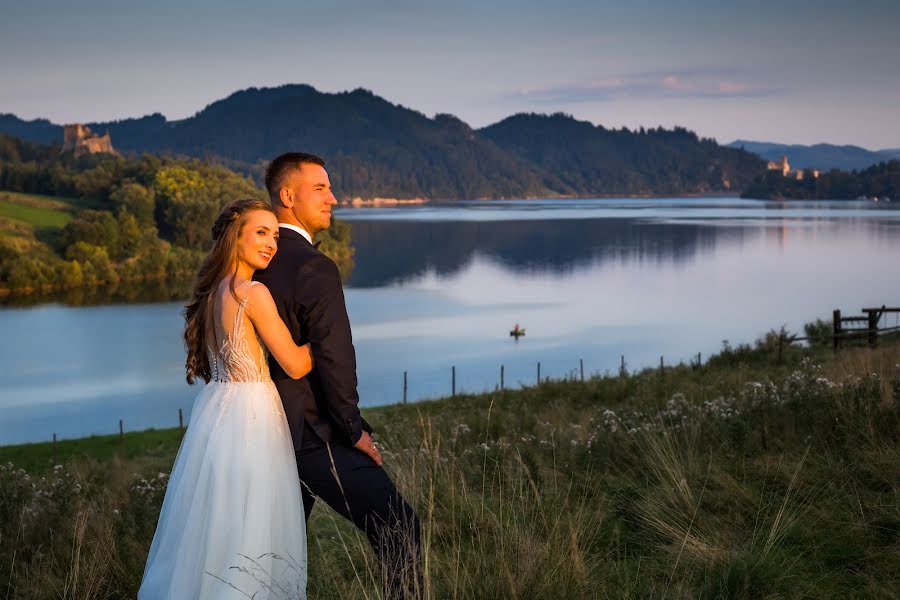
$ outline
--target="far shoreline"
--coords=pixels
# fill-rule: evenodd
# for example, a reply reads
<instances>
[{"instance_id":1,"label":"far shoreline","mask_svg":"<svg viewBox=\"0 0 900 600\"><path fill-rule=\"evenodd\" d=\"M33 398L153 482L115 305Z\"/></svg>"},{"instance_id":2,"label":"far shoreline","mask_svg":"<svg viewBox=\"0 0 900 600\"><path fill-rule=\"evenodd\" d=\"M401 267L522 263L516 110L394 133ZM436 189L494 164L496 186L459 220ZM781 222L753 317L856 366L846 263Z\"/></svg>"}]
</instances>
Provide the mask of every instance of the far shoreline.
<instances>
[{"instance_id":1,"label":"far shoreline","mask_svg":"<svg viewBox=\"0 0 900 600\"><path fill-rule=\"evenodd\" d=\"M634 194L628 195L616 194L568 195L552 196L548 195L534 196L497 197L465 198L422 198L418 197L410 199L382 197L342 199L338 204L342 207L360 208L390 206L415 206L427 204L450 204L460 202L496 202L546 200L591 200L642 199L687 199L691 198L704 199L728 198L733 199L741 199L739 193L712 192L710 193L682 194Z\"/></svg>"}]
</instances>

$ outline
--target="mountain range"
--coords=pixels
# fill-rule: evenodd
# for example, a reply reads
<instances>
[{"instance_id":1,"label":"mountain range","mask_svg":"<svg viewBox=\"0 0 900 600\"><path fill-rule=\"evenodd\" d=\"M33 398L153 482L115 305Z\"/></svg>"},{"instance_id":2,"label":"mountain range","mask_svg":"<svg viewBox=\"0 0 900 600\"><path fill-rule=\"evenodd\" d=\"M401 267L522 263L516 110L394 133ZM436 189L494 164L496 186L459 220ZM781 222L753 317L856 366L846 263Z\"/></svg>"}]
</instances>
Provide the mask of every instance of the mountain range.
<instances>
[{"instance_id":1,"label":"mountain range","mask_svg":"<svg viewBox=\"0 0 900 600\"><path fill-rule=\"evenodd\" d=\"M721 146L711 139L703 139L685 129L609 129L565 115L519 114L478 130L450 114L439 114L432 118L361 89L337 93L322 93L307 85L287 85L275 88L248 88L211 104L187 119L170 121L160 114L125 120L86 124L97 133L109 132L115 148L127 154L150 153L203 158L249 173L259 180L268 160L282 152L296 150L310 151L325 158L338 196L422 197L436 199L614 195L642 195L736 193L765 170L765 162L749 151ZM39 143L61 143L62 127L44 119L26 121L7 113L0 116L0 132Z\"/></svg>"},{"instance_id":2,"label":"mountain range","mask_svg":"<svg viewBox=\"0 0 900 600\"><path fill-rule=\"evenodd\" d=\"M880 162L900 159L900 148L873 151L858 146L850 145L817 144L813 145L793 145L743 140L736 140L726 146L741 149L757 154L768 161L777 161L783 156L787 156L791 167L802 169L813 168L823 170L829 170L835 168L843 170L862 170Z\"/></svg>"}]
</instances>

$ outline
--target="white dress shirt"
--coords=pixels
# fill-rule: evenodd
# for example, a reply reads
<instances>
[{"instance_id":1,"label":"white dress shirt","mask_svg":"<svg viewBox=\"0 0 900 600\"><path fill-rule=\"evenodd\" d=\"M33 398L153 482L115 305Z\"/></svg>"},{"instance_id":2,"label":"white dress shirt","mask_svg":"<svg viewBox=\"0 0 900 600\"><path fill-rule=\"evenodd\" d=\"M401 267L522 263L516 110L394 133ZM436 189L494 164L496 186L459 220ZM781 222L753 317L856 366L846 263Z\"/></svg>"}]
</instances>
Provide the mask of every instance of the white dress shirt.
<instances>
[{"instance_id":1,"label":"white dress shirt","mask_svg":"<svg viewBox=\"0 0 900 600\"><path fill-rule=\"evenodd\" d=\"M292 224L284 223L280 223L277 225L281 228L285 228L296 232L303 236L311 245L312 243L312 237L306 230L301 227Z\"/></svg>"}]
</instances>

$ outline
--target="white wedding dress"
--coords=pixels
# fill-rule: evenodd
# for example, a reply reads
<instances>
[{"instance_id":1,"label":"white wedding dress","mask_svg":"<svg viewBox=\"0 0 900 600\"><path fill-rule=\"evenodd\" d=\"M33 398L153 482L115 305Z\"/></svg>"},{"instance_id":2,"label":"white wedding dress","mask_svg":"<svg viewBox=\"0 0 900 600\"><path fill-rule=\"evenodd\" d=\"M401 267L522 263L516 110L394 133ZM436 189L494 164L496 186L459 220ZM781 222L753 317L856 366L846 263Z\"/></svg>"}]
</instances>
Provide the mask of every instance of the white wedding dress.
<instances>
[{"instance_id":1,"label":"white wedding dress","mask_svg":"<svg viewBox=\"0 0 900 600\"><path fill-rule=\"evenodd\" d=\"M200 392L194 403L190 423L176 457L138 596L138 600L227 600L251 597L257 600L306 598L307 561L305 520L295 456L280 397L270 377L265 350L245 312L247 300L239 302L226 292L216 313L215 338L208 350L213 379ZM233 322L229 335L220 324Z\"/></svg>"}]
</instances>

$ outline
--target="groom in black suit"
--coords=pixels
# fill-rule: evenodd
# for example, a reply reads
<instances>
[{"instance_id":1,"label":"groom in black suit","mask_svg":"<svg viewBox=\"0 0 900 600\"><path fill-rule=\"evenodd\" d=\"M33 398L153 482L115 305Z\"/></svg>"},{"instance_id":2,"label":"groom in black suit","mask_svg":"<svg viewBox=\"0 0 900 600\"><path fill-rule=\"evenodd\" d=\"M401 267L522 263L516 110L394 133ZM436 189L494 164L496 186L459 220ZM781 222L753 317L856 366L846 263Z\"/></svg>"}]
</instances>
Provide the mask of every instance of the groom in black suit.
<instances>
[{"instance_id":1,"label":"groom in black suit","mask_svg":"<svg viewBox=\"0 0 900 600\"><path fill-rule=\"evenodd\" d=\"M334 262L316 249L311 237L330 226L332 208L336 203L323 160L315 155L289 152L274 159L267 169L265 183L279 223L278 250L267 269L257 272L257 279L267 286L296 344L311 343L315 367L304 379L292 380L271 356L269 360L271 374L282 400L295 449L307 521L318 497L364 532L381 560L386 598L419 597L422 593L419 520L414 510L403 499L381 465L382 459L370 436L372 429L359 413L355 355L339 272Z\"/></svg>"}]
</instances>

